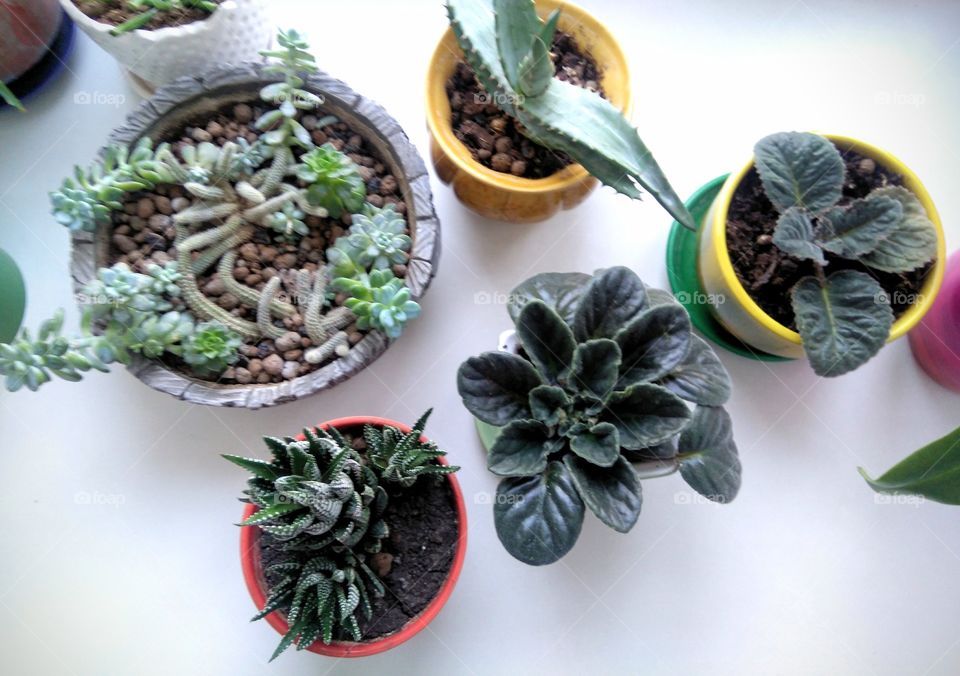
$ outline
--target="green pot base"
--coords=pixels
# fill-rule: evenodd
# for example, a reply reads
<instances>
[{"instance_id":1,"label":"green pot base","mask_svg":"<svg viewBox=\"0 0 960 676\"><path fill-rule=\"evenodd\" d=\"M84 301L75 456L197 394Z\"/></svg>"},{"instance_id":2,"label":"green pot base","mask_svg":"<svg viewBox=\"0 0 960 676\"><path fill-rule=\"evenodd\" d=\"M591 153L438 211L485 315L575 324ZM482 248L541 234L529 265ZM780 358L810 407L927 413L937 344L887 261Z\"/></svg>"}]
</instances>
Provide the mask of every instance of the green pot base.
<instances>
[{"instance_id":1,"label":"green pot base","mask_svg":"<svg viewBox=\"0 0 960 676\"><path fill-rule=\"evenodd\" d=\"M724 328L714 316L706 302L700 302L708 296L701 284L697 268L698 254L698 235L674 221L667 241L666 263L669 282L673 294L688 311L693 325L702 335L713 343L735 354L754 360L772 362L793 361L788 358L763 352L745 344ZM703 224L712 203L729 175L723 175L709 182L696 191L685 204L700 229Z\"/></svg>"}]
</instances>

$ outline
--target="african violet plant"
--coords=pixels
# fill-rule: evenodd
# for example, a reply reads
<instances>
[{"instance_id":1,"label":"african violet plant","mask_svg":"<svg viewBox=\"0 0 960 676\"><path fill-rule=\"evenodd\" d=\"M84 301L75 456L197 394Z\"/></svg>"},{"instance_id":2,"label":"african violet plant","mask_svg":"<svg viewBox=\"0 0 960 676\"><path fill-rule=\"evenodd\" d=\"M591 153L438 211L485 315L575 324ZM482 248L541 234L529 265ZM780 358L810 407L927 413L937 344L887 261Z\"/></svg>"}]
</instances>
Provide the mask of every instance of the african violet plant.
<instances>
[{"instance_id":1,"label":"african violet plant","mask_svg":"<svg viewBox=\"0 0 960 676\"><path fill-rule=\"evenodd\" d=\"M319 639L327 644L336 639L361 640L358 618L371 616L371 597L385 595L383 582L367 563L369 555L379 552L390 531L383 517L391 495L411 487L422 477L436 479L458 471L458 467L440 464L436 461L447 454L432 442L420 440L431 411L427 411L407 434L391 426L365 425L362 433L368 447L363 456L336 428L304 430L302 439L268 437L264 439L273 456L270 462L231 455L223 456L252 474L243 500L259 508L240 525L248 527L256 526L272 537L278 547L289 554L285 561L268 566L266 574L272 582L264 608L252 619L260 619L277 610L284 612L290 627L273 654L274 659L296 641L298 650L303 650Z\"/></svg>"},{"instance_id":2,"label":"african violet plant","mask_svg":"<svg viewBox=\"0 0 960 676\"><path fill-rule=\"evenodd\" d=\"M756 143L755 164L765 193L780 214L773 235L773 244L788 255L811 262L814 274L801 278L791 291L791 300L803 346L815 372L822 376L837 376L856 369L878 353L887 340L895 317L887 294L869 270L893 273L907 273L923 266L936 257L937 233L918 198L902 186L879 187L863 198L840 203L847 170L841 154L827 138L811 133L775 133ZM829 275L831 261L858 260L867 270L842 269Z\"/></svg>"},{"instance_id":3,"label":"african violet plant","mask_svg":"<svg viewBox=\"0 0 960 676\"><path fill-rule=\"evenodd\" d=\"M531 140L550 149L565 152L601 182L634 199L640 199L640 187L644 188L680 223L694 231L696 227L691 216L634 128L618 109L597 93L557 79L549 52L557 28L560 10L553 12L545 22L538 17L533 0L447 0L449 20L467 61L475 72L479 82L502 111L522 124L526 134Z\"/></svg>"},{"instance_id":4,"label":"african violet plant","mask_svg":"<svg viewBox=\"0 0 960 676\"><path fill-rule=\"evenodd\" d=\"M167 142L155 147L148 137L131 146L109 146L101 162L85 170L78 167L50 197L54 218L72 231L94 232L108 226L129 195L165 184L179 184L194 202L174 215L176 260L147 266L145 275L131 270L123 263L101 269L84 290L83 335L72 340L58 335L63 320L48 322L37 341L25 331L14 345L0 348L0 375L7 376L7 389L36 388L55 375L77 381L80 372L118 361L128 364L134 353L156 360L167 354L180 358L197 376L215 379L237 360L242 342L281 338L288 330L274 321L300 315L313 346L304 353L307 362L316 364L349 354L350 343L343 329L356 322L360 329L378 329L394 339L421 310L392 266L405 264L412 243L403 217L389 205L381 210L365 203L365 186L354 161L328 143L318 149L299 120L300 112L316 110L324 100L305 89L303 74L318 71L308 45L295 31L280 32L277 50L262 53L275 61L266 70L283 78L262 88L261 99L274 106L254 123L264 134L252 145L244 139L219 146L209 142L182 146L178 155ZM278 243L296 243L309 232L305 216L324 217L352 212L352 227L328 252L330 266L295 271L287 277L275 276L260 291L233 279L238 247L252 240L258 229L266 230ZM212 301L199 288L198 277L215 267L225 290L256 312L256 321L241 318ZM336 291L348 295L343 306L330 307ZM67 355L75 366L68 370L60 360ZM92 345L99 361L90 360Z\"/></svg>"},{"instance_id":5,"label":"african violet plant","mask_svg":"<svg viewBox=\"0 0 960 676\"><path fill-rule=\"evenodd\" d=\"M529 279L512 292L508 309L516 327L521 353L487 352L460 365L457 387L466 407L477 419L501 429L488 454L488 469L502 477L493 506L497 534L509 553L524 563L539 565L553 563L573 548L581 530L586 507L614 531L628 533L640 515L642 496L640 478L679 471L690 486L708 499L726 504L740 490L741 470L729 416L722 407L730 395L730 377L710 347L693 334L686 310L667 293L649 288L628 268L615 267L590 275L579 273L547 273Z\"/></svg>"}]
</instances>

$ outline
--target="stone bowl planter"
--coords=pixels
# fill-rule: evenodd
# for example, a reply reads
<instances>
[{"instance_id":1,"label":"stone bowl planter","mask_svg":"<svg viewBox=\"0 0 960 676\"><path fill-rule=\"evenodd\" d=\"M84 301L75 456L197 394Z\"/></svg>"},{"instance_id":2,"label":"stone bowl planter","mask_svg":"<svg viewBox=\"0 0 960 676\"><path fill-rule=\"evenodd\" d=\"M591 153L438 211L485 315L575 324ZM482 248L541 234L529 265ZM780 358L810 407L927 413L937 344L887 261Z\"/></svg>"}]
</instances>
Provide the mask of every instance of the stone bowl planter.
<instances>
[{"instance_id":1,"label":"stone bowl planter","mask_svg":"<svg viewBox=\"0 0 960 676\"><path fill-rule=\"evenodd\" d=\"M258 58L258 52L269 46L276 32L264 0L225 0L208 19L178 26L151 30L137 30L118 36L111 35L112 25L95 20L80 11L72 0L59 0L70 17L90 38L111 55L131 74L136 87L141 94L149 95L157 88L178 78L196 72L198 63L203 68L212 63L237 63Z\"/></svg>"},{"instance_id":2,"label":"stone bowl planter","mask_svg":"<svg viewBox=\"0 0 960 676\"><path fill-rule=\"evenodd\" d=\"M414 300L422 296L434 276L440 253L440 224L435 213L426 166L398 123L376 103L359 95L342 82L322 73L307 78L306 89L325 97L324 112L335 115L352 126L380 155L398 181L406 207L406 215L412 239L411 257L407 266L406 283ZM189 402L217 406L257 409L293 401L330 388L361 371L383 353L392 341L379 331L370 331L348 354L309 374L281 383L240 385L222 384L201 380L168 368L159 362L136 357L128 368L138 378L151 387ZM161 89L129 116L126 125L112 133L110 143L131 144L145 136L161 140L190 121L228 105L256 100L263 85L276 81L278 77L265 74L259 62L216 68L201 75L180 79ZM72 234L72 276L75 290L79 293L99 267L108 266L112 226L105 226L93 233L77 232Z\"/></svg>"}]
</instances>

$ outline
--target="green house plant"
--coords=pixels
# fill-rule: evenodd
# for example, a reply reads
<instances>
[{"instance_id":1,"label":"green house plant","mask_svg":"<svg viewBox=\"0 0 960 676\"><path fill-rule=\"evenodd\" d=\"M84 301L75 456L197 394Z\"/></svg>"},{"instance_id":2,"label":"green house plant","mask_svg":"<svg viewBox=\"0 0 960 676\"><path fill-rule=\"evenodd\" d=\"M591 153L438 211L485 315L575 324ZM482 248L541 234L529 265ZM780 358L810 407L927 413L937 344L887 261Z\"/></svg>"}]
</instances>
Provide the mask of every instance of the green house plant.
<instances>
[{"instance_id":1,"label":"green house plant","mask_svg":"<svg viewBox=\"0 0 960 676\"><path fill-rule=\"evenodd\" d=\"M502 477L493 506L497 534L511 556L531 565L550 564L565 555L577 541L587 508L612 529L628 533L639 517L642 500L641 478L679 472L692 488L714 502L729 503L740 489L741 470L729 416L722 407L730 395L730 377L710 347L692 333L688 314L668 293L649 288L628 268L614 267L591 275L550 273L534 276L512 291L508 308L520 346L519 353L492 351L466 360L458 371L458 390L465 406L478 420L501 429L488 454L488 469Z\"/></svg>"},{"instance_id":2,"label":"green house plant","mask_svg":"<svg viewBox=\"0 0 960 676\"><path fill-rule=\"evenodd\" d=\"M621 110L629 106L629 82L625 60L606 28L583 10L565 3L524 0L449 0L447 7L453 35L444 37L431 64L428 87L428 122L433 138L433 156L441 179L452 183L458 197L471 208L490 217L514 221L539 220L582 201L596 183L590 176L626 195L638 199L643 187L678 220L692 229L694 223L651 154ZM460 67L460 53L470 68ZM606 91L616 102L603 98Z\"/></svg>"},{"instance_id":3,"label":"green house plant","mask_svg":"<svg viewBox=\"0 0 960 676\"><path fill-rule=\"evenodd\" d=\"M437 613L450 594L463 561L466 537L466 516L461 495L453 474L458 468L446 464L444 451L422 436L429 411L411 428L379 418L347 418L305 430L300 438L265 438L272 457L270 461L228 455L224 457L252 474L243 501L249 503L243 522L243 564L247 583L260 611L254 619L265 618L284 635L272 658L296 643L297 648L335 656L369 655L393 647L422 629ZM398 625L391 607L398 602L415 614Z\"/></svg>"},{"instance_id":4,"label":"green house plant","mask_svg":"<svg viewBox=\"0 0 960 676\"><path fill-rule=\"evenodd\" d=\"M877 478L871 478L863 468L858 468L865 481L876 491L884 494L921 496L934 501L952 505L960 505L960 427L950 433L918 450Z\"/></svg>"}]
</instances>

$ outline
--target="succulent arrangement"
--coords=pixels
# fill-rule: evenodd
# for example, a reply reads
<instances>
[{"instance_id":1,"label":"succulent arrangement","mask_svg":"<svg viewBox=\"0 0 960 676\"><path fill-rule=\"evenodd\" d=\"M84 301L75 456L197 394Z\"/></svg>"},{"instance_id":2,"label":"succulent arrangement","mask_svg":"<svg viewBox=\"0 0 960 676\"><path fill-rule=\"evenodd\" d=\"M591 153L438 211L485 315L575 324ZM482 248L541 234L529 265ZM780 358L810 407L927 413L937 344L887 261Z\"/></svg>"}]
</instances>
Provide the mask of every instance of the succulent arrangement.
<instances>
[{"instance_id":1,"label":"succulent arrangement","mask_svg":"<svg viewBox=\"0 0 960 676\"><path fill-rule=\"evenodd\" d=\"M789 256L812 262L814 274L801 278L791 291L791 300L803 346L815 372L822 376L837 376L856 369L878 353L887 340L894 318L888 295L869 270L903 274L918 269L936 258L937 233L918 198L902 186L879 187L862 198L840 203L847 171L841 154L827 138L811 133L775 133L756 143L755 164L765 193L779 213L772 243ZM843 269L828 275L831 262L844 259L861 262L865 270Z\"/></svg>"},{"instance_id":2,"label":"succulent arrangement","mask_svg":"<svg viewBox=\"0 0 960 676\"><path fill-rule=\"evenodd\" d=\"M512 291L508 310L515 324L521 352L491 351L465 361L458 370L458 390L465 406L478 420L501 429L488 454L488 469L502 477L493 506L497 534L509 553L529 565L551 564L566 554L578 539L586 507L614 531L628 533L640 515L642 497L640 478L679 472L692 488L712 501L731 502L740 488L741 470L729 416L722 407L732 392L728 374L710 347L693 333L687 311L666 292L647 288L629 268L614 267L589 275L578 273L550 273L534 276Z\"/></svg>"},{"instance_id":3,"label":"succulent arrangement","mask_svg":"<svg viewBox=\"0 0 960 676\"><path fill-rule=\"evenodd\" d=\"M466 58L484 89L503 112L523 125L526 135L538 144L567 154L601 182L634 199L639 199L643 187L678 221L693 231L696 227L691 216L634 128L618 109L597 93L555 78L549 49L557 29L560 12L555 10L544 22L538 17L533 0L447 0L447 7L450 23Z\"/></svg>"},{"instance_id":4,"label":"succulent arrangement","mask_svg":"<svg viewBox=\"0 0 960 676\"><path fill-rule=\"evenodd\" d=\"M278 35L279 49L263 53L276 61L267 70L283 79L262 88L261 99L273 106L254 123L263 133L256 142L202 143L174 148L165 142L155 147L150 138L140 139L132 148L110 146L101 161L88 169L77 168L50 197L55 220L73 231L93 232L111 224L112 214L123 209L126 196L164 184L180 185L193 203L174 215L176 260L147 266L147 275L133 271L123 263L100 269L84 291L83 336L67 343L82 351L95 342L100 355L98 368L112 361L128 362L133 353L155 360L168 353L182 360L199 378L216 379L237 360L241 344L267 338L277 340L290 330L281 322L298 314L313 345L304 355L308 363L317 364L347 354L351 346L343 329L354 323L362 330L376 329L395 339L421 309L392 267L405 264L412 244L405 219L389 205L381 210L365 202L365 185L353 160L328 143L318 148L299 120L301 112L314 112L324 101L304 88L303 74L317 71L309 46L294 30ZM309 232L305 216L323 217L352 213L351 228L327 251L330 265L298 270L283 278L276 276L259 290L235 280L232 274L239 246L251 241L258 230L268 232L277 243L296 243ZM8 375L8 388L24 385L34 389L54 375L76 376L58 365L43 369L50 352L31 353L30 348L45 349L25 333L0 364L0 374ZM256 321L236 316L207 297L198 286L198 277L215 268L227 291L256 312ZM343 305L334 307L333 298L338 291L347 295Z\"/></svg>"},{"instance_id":5,"label":"succulent arrangement","mask_svg":"<svg viewBox=\"0 0 960 676\"><path fill-rule=\"evenodd\" d=\"M217 9L218 3L211 0L119 0L100 0L101 4L114 6L118 4L125 6L125 8L139 13L126 21L118 25L111 30L111 35L116 36L142 28L148 24L156 17L165 12L188 9L197 9L211 14Z\"/></svg>"},{"instance_id":6,"label":"succulent arrangement","mask_svg":"<svg viewBox=\"0 0 960 676\"><path fill-rule=\"evenodd\" d=\"M362 432L368 448L363 456L336 428L304 430L302 438L264 438L273 458L269 462L231 455L223 457L251 473L243 500L256 506L257 510L240 525L259 528L270 536L289 557L265 569L269 578L275 579L264 607L253 619L260 619L275 611L284 612L290 627L270 659L274 659L295 642L300 651L319 640L329 645L333 640L362 639L358 618L372 615L371 598L385 594L383 582L367 563L369 555L379 552L391 529L383 518L392 494L409 488L421 478L439 479L460 469L437 462L446 454L432 442L421 439L430 411L426 412L407 434L391 426L366 425Z\"/></svg>"}]
</instances>

